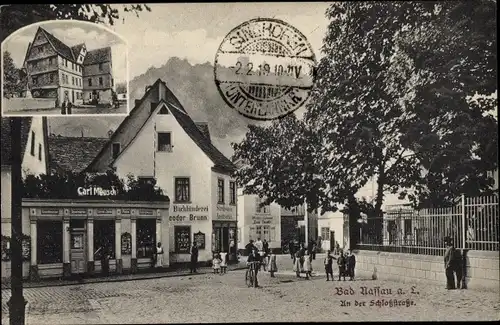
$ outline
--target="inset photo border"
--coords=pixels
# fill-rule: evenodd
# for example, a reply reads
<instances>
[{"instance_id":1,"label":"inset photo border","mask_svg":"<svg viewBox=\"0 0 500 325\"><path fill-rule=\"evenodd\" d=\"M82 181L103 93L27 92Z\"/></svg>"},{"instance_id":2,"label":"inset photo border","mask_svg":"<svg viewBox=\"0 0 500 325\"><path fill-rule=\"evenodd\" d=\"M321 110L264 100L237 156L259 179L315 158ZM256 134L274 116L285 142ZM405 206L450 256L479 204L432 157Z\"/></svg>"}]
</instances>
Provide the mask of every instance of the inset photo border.
<instances>
[{"instance_id":1,"label":"inset photo border","mask_svg":"<svg viewBox=\"0 0 500 325\"><path fill-rule=\"evenodd\" d=\"M2 117L37 116L64 117L73 116L126 116L129 112L129 78L128 45L125 39L107 27L98 24L74 20L52 20L26 26L9 35L2 43L2 74L1 79L2 105Z\"/></svg>"}]
</instances>

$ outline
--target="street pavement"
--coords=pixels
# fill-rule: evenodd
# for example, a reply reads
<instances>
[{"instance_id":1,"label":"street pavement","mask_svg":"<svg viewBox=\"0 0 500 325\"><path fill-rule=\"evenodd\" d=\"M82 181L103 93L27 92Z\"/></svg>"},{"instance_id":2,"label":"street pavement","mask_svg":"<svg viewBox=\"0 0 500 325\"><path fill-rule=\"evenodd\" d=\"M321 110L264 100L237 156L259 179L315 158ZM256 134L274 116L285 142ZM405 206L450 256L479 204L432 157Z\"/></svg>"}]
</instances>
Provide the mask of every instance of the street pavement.
<instances>
[{"instance_id":1,"label":"street pavement","mask_svg":"<svg viewBox=\"0 0 500 325\"><path fill-rule=\"evenodd\" d=\"M355 281L340 281L326 282L325 276L320 272L311 279L297 278L291 270L283 270L272 279L267 272L258 273L260 288L247 288L244 280L245 270L235 270L223 275L204 274L118 282L93 283L74 285L24 289L24 296L28 300L26 324L87 324L140 323L279 322L314 321L456 321L499 320L500 306L498 293L469 290L446 290L440 286L419 283L415 285L359 278ZM8 310L6 304L10 296L10 290L2 290L2 324L8 324ZM373 288L371 294L363 295L362 287ZM397 298L397 303L387 304Z\"/></svg>"}]
</instances>

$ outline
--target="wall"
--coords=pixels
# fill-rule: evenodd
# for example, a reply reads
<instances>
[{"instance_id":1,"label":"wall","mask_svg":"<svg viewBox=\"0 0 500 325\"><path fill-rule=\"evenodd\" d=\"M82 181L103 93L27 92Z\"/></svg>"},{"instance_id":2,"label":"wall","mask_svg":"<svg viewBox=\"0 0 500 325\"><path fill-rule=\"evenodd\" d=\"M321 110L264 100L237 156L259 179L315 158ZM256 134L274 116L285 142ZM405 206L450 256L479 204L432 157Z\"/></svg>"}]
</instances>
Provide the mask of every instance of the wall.
<instances>
[{"instance_id":1,"label":"wall","mask_svg":"<svg viewBox=\"0 0 500 325\"><path fill-rule=\"evenodd\" d=\"M135 108L131 116L123 121L121 127L113 136L112 142L113 141L121 144L121 150L123 150L135 136L150 114L151 103L158 103L160 99L159 96L159 87L154 87L145 97L140 106ZM152 164L147 161L152 161L153 157L152 155L147 155L145 156L136 156L131 160L126 161L126 165L133 165L132 170L139 172L138 176L153 176ZM99 171L105 171L108 169L108 165L113 161L112 154L112 145L108 144L103 152L92 166L93 169Z\"/></svg>"},{"instance_id":2,"label":"wall","mask_svg":"<svg viewBox=\"0 0 500 325\"><path fill-rule=\"evenodd\" d=\"M23 176L24 177L28 174L32 174L37 175L46 173L46 169L45 144L43 132L43 117L33 117L32 119L31 128L28 137L24 154L22 166ZM32 131L35 135L34 156L31 155ZM41 159L39 159L39 145L42 145L41 152ZM3 196L3 190L2 193Z\"/></svg>"},{"instance_id":3,"label":"wall","mask_svg":"<svg viewBox=\"0 0 500 325\"><path fill-rule=\"evenodd\" d=\"M111 62L107 61L106 62L102 62L101 69L99 69L99 64L84 65L83 70L83 76L88 77L88 76L92 76L106 74L112 74L112 66Z\"/></svg>"},{"instance_id":4,"label":"wall","mask_svg":"<svg viewBox=\"0 0 500 325\"><path fill-rule=\"evenodd\" d=\"M156 114L160 108L158 108L151 119L146 124L130 145L116 161L114 165L119 176L124 177L129 173L136 176L155 177L158 185L171 199L169 244L172 262L184 262L189 260L189 254L175 254L174 225L191 226L191 234L200 231L205 234L206 245L204 250L199 250L199 261L211 259L211 242L212 226L211 217L214 213L213 197L217 193L212 190L212 162L201 150L186 133L171 114L163 115ZM180 203L175 202L174 187L174 177L190 177L190 202ZM171 152L157 152L157 132L171 132L171 142L173 147ZM206 220L196 220L197 217L206 216ZM198 211L183 211L191 208L198 209ZM226 194L228 191L228 185L226 181ZM150 107L144 107L145 111ZM191 219L191 215L196 217Z\"/></svg>"},{"instance_id":5,"label":"wall","mask_svg":"<svg viewBox=\"0 0 500 325\"><path fill-rule=\"evenodd\" d=\"M420 281L434 283L444 288L446 284L446 280L444 272L444 262L442 256L438 256L422 255L359 250L355 251L356 257L356 271L359 276L370 278L376 267L378 279L415 282ZM469 251L466 258L467 266L467 287L470 289L493 290L499 290L500 286L499 265L499 256L498 252L477 251Z\"/></svg>"},{"instance_id":6,"label":"wall","mask_svg":"<svg viewBox=\"0 0 500 325\"><path fill-rule=\"evenodd\" d=\"M101 75L89 76L84 76L83 79L84 80L83 87L86 93L91 93L92 90L96 90L113 88L113 83L111 74L99 74ZM99 78L102 78L102 85L99 81ZM89 81L90 79L91 83L89 85Z\"/></svg>"},{"instance_id":7,"label":"wall","mask_svg":"<svg viewBox=\"0 0 500 325\"><path fill-rule=\"evenodd\" d=\"M339 211L335 212L327 212L322 215L318 220L318 235L321 236L321 227L327 227L331 231L335 231L335 238L334 240L339 242L340 247L344 246L343 245L343 237L344 233L343 224L343 214ZM322 249L326 250L330 249L330 240L324 240L323 238L322 245Z\"/></svg>"},{"instance_id":8,"label":"wall","mask_svg":"<svg viewBox=\"0 0 500 325\"><path fill-rule=\"evenodd\" d=\"M44 35L40 35L38 32L37 35L33 42L33 44L30 50L30 52L28 56L28 60L38 59L45 58L51 56L56 55L55 51L47 40Z\"/></svg>"}]
</instances>

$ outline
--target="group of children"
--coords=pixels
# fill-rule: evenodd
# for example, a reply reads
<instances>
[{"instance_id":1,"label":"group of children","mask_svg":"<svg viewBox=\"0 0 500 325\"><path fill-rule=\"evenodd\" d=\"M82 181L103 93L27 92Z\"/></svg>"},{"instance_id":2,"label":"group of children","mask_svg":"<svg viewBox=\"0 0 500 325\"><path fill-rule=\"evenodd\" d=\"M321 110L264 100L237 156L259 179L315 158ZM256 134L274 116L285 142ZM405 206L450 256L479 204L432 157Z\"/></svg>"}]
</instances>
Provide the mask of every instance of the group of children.
<instances>
[{"instance_id":1,"label":"group of children","mask_svg":"<svg viewBox=\"0 0 500 325\"><path fill-rule=\"evenodd\" d=\"M340 250L338 259L331 255L331 251L328 251L326 257L324 261L325 268L325 272L327 276L327 280L325 281L330 281L330 276L332 281L334 281L333 272L333 260L337 260L337 263L339 272L339 276L338 280L341 281L341 276L345 282L346 275L350 277L350 281L354 281L355 271L355 262L356 264L355 255L351 251L344 253Z\"/></svg>"},{"instance_id":2,"label":"group of children","mask_svg":"<svg viewBox=\"0 0 500 325\"><path fill-rule=\"evenodd\" d=\"M227 252L221 252L219 253L215 253L213 259L212 263L213 269L214 274L222 274L227 273Z\"/></svg>"}]
</instances>

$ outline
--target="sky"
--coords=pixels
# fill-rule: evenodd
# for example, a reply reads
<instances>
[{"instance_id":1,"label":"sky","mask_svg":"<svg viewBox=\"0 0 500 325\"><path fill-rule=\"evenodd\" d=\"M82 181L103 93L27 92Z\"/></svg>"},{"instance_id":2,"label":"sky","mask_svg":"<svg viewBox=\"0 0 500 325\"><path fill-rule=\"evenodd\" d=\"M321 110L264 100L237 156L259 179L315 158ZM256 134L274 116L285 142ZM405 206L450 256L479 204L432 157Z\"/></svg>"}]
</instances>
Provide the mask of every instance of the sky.
<instances>
[{"instance_id":1,"label":"sky","mask_svg":"<svg viewBox=\"0 0 500 325\"><path fill-rule=\"evenodd\" d=\"M99 48L110 46L112 50L113 77L116 83L127 81L127 46L125 41L121 38L98 24L74 21L52 21L43 23L31 25L27 28L18 30L7 39L3 44L3 48L11 53L15 65L19 68L22 66L29 43L32 41L39 27L43 28L69 46L85 43L88 51Z\"/></svg>"},{"instance_id":2,"label":"sky","mask_svg":"<svg viewBox=\"0 0 500 325\"><path fill-rule=\"evenodd\" d=\"M273 3L186 3L150 4L151 12L144 11L139 13L139 17L132 13L121 12L121 19L109 27L127 40L130 46L129 56L130 60L130 74L132 78L145 72L150 66L159 67L165 64L170 57L177 57L188 60L191 64L214 63L216 52L225 36L234 28L246 21L258 17L280 19L292 25L305 35L312 47L318 60L320 56L320 50L328 23L325 13L330 3L320 2L303 3L299 2L283 3L275 2ZM118 9L121 5L115 5Z\"/></svg>"}]
</instances>

